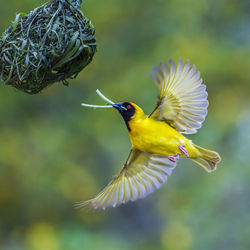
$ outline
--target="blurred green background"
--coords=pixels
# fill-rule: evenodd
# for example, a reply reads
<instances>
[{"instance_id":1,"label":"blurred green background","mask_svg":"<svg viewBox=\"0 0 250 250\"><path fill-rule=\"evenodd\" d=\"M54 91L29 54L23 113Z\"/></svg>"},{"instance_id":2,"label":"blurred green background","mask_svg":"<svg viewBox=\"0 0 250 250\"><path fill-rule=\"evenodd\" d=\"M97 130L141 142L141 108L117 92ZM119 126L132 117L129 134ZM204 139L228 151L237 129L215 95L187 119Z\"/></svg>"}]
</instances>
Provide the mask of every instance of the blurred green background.
<instances>
[{"instance_id":1,"label":"blurred green background","mask_svg":"<svg viewBox=\"0 0 250 250\"><path fill-rule=\"evenodd\" d=\"M233 0L153 0L85 0L81 8L95 25L98 49L93 61L68 87L58 83L38 95L30 96L0 83L0 249L12 250L27 249L35 250L120 249L167 249L172 250L203 249L250 249L250 170L249 163L250 139L250 2L246 0L239 1ZM114 101L134 101L148 113L152 111L158 94L153 82L148 76L152 66L161 61L166 62L170 58L177 62L180 56L196 65L206 83L210 102L208 115L203 126L196 135L188 136L198 144L219 151L223 159L217 170L210 174L187 160L181 160L167 184L153 194L142 200L105 211L88 213L74 209L73 203L91 198L101 190L121 167L129 152L130 144L125 125L116 110L94 110L81 107L80 102L103 104L102 100L94 93L97 88ZM28 12L44 2L36 0L0 0L0 32L4 31L18 12Z\"/></svg>"}]
</instances>

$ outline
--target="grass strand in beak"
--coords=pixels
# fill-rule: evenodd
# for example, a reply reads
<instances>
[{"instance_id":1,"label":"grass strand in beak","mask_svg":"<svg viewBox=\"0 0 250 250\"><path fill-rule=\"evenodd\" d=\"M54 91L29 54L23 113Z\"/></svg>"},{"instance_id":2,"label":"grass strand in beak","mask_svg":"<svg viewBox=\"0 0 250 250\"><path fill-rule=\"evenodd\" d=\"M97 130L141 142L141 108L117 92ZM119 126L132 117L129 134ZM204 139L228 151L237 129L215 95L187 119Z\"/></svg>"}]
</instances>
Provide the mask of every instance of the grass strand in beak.
<instances>
[{"instance_id":1,"label":"grass strand in beak","mask_svg":"<svg viewBox=\"0 0 250 250\"><path fill-rule=\"evenodd\" d=\"M115 103L113 102L102 94L99 90L98 88L96 91L96 92L100 97L108 103L112 105Z\"/></svg>"},{"instance_id":2,"label":"grass strand in beak","mask_svg":"<svg viewBox=\"0 0 250 250\"><path fill-rule=\"evenodd\" d=\"M82 103L80 104L85 107L98 108L112 108L112 106L110 105L94 105Z\"/></svg>"},{"instance_id":3,"label":"grass strand in beak","mask_svg":"<svg viewBox=\"0 0 250 250\"><path fill-rule=\"evenodd\" d=\"M108 105L95 105L82 103L81 105L85 107L98 108L112 108L115 103L110 100L106 97L97 89L96 92L102 99L106 101Z\"/></svg>"}]
</instances>

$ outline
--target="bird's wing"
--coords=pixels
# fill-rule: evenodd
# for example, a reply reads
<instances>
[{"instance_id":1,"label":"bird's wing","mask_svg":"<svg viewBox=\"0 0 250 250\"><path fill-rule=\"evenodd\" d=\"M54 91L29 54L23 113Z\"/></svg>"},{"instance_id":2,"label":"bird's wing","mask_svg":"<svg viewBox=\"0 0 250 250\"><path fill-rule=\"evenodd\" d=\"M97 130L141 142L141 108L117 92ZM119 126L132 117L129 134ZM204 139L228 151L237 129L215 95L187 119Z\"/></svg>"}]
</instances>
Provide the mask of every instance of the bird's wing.
<instances>
[{"instance_id":1,"label":"bird's wing","mask_svg":"<svg viewBox=\"0 0 250 250\"><path fill-rule=\"evenodd\" d=\"M156 107L150 116L153 119L165 121L182 133L189 134L196 133L201 126L206 117L208 105L206 87L202 82L202 78L200 78L200 72L196 71L195 65L191 66L188 61L184 65L182 60L180 58L177 67L172 60L169 59L170 71L165 64L159 63L159 67L153 67L153 70L150 75L156 83L160 91L159 99Z\"/></svg>"},{"instance_id":2,"label":"bird's wing","mask_svg":"<svg viewBox=\"0 0 250 250\"><path fill-rule=\"evenodd\" d=\"M160 188L161 185L167 181L168 176L170 176L176 164L168 159L167 156L148 153L146 152L142 152L136 149L132 149L126 162L122 169L120 171L106 187L94 198L90 200L77 204L77 207L85 207L89 209L105 209L109 207L115 207L121 204L130 201L134 201L143 198L154 191L156 189Z\"/></svg>"}]
</instances>

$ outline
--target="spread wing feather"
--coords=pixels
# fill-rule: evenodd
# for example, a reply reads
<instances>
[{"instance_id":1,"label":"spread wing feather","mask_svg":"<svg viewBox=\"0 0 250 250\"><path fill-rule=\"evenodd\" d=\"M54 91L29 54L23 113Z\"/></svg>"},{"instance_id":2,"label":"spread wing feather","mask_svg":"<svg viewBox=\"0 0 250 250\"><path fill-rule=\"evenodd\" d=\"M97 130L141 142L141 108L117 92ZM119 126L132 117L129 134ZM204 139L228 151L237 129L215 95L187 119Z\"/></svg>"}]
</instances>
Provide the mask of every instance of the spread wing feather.
<instances>
[{"instance_id":1,"label":"spread wing feather","mask_svg":"<svg viewBox=\"0 0 250 250\"><path fill-rule=\"evenodd\" d=\"M143 198L157 189L164 183L167 181L168 176L170 176L172 172L176 165L177 164L169 160L168 160L167 156L153 154L132 149L129 156L127 161L121 170L107 186L96 197L92 199L78 204L77 207L85 207L91 209L105 209L109 207L115 207L121 204L130 201L134 201Z\"/></svg>"},{"instance_id":2,"label":"spread wing feather","mask_svg":"<svg viewBox=\"0 0 250 250\"><path fill-rule=\"evenodd\" d=\"M153 119L165 121L178 130L179 132L189 134L196 133L201 126L207 114L207 109L208 105L206 87L202 82L200 76L200 72L196 71L195 65L191 66L188 61L184 65L180 58L177 68L172 60L169 61L170 66L169 71L166 64L160 63L158 67L153 67L153 70L150 75L155 81L160 91L159 100L156 107L150 116Z\"/></svg>"}]
</instances>

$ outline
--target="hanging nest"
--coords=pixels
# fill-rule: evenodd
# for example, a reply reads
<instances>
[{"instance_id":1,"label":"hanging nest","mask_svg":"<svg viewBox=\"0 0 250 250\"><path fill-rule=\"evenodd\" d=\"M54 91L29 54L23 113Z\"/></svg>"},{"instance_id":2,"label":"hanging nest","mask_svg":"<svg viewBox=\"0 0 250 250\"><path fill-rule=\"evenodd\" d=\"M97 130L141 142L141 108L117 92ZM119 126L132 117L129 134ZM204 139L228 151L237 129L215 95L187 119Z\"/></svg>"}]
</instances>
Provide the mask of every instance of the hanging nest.
<instances>
[{"instance_id":1,"label":"hanging nest","mask_svg":"<svg viewBox=\"0 0 250 250\"><path fill-rule=\"evenodd\" d=\"M67 85L66 79L76 77L80 71L90 63L96 51L96 40L94 36L95 31L93 26L80 10L81 0L73 0L70 2L67 0L51 0L51 2L35 9L28 14L22 13L18 14L15 20L12 24L5 32L0 40L0 77L3 83L11 86L30 94L36 94L46 87L56 82L61 81Z\"/></svg>"}]
</instances>

